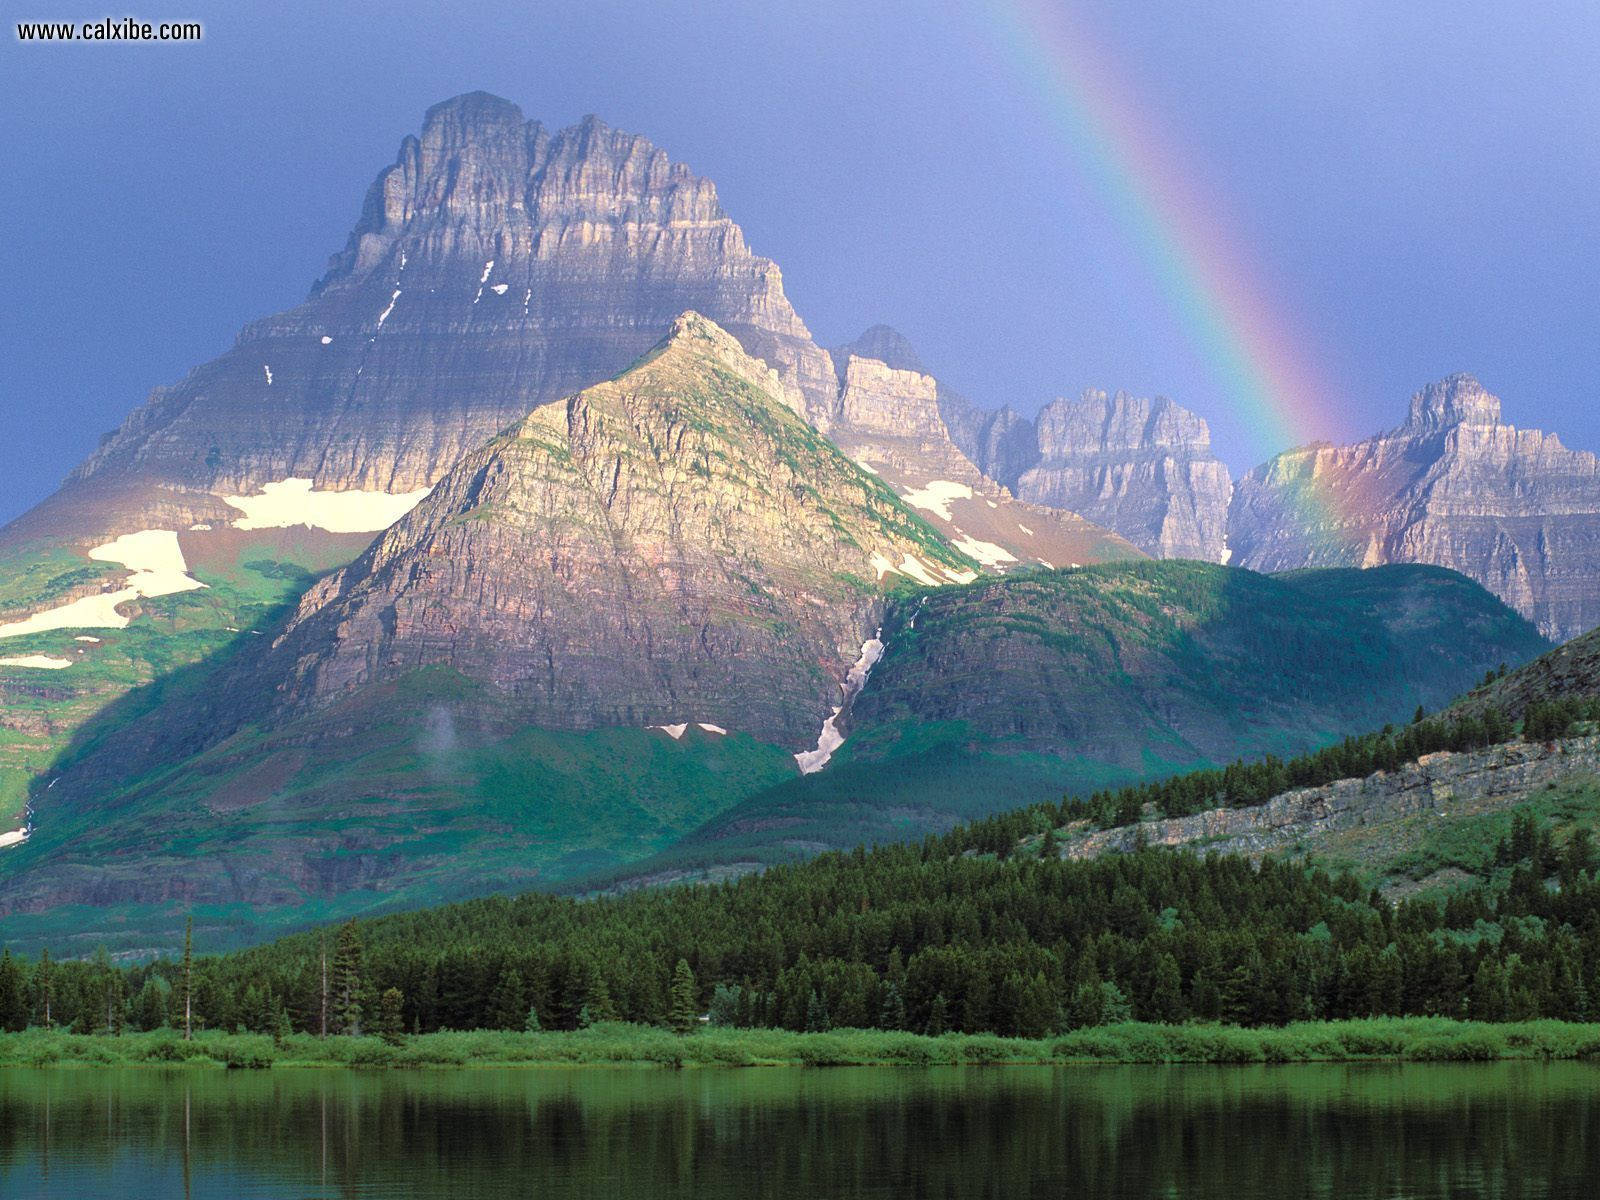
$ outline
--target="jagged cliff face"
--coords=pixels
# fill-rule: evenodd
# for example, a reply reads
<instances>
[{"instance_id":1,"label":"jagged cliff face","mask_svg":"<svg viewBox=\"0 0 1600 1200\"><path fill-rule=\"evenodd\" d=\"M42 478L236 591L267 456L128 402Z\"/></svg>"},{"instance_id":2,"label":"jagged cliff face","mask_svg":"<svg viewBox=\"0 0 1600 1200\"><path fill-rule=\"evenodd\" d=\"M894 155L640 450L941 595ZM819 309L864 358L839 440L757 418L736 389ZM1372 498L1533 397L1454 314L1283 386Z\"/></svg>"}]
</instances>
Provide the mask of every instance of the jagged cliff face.
<instances>
[{"instance_id":1,"label":"jagged cliff face","mask_svg":"<svg viewBox=\"0 0 1600 1200\"><path fill-rule=\"evenodd\" d=\"M373 185L349 242L303 305L246 326L232 349L171 388L160 389L75 472L64 494L22 523L28 532L109 532L105 522L139 527L229 522L238 513L217 499L290 478L309 478L316 489L360 489L403 495L431 485L462 456L532 410L618 373L659 339L678 313L693 308L710 316L781 373L783 401L821 418L835 399L832 367L786 299L778 267L753 253L717 201L715 187L642 138L610 129L594 118L553 133L499 98L476 92L436 106Z\"/></svg>"},{"instance_id":2,"label":"jagged cliff face","mask_svg":"<svg viewBox=\"0 0 1600 1200\"><path fill-rule=\"evenodd\" d=\"M1227 467L1211 453L1209 430L1204 420L1163 398L1151 400L1090 390L1076 401L1057 399L1041 411L1036 428L1041 460L1022 474L1017 483L1018 494L1029 501L1066 508L1116 530L1153 555L1165 558L1191 558L1215 562L1224 560L1227 509L1232 489Z\"/></svg>"},{"instance_id":3,"label":"jagged cliff face","mask_svg":"<svg viewBox=\"0 0 1600 1200\"><path fill-rule=\"evenodd\" d=\"M983 473L959 447L944 416L952 404L948 392L924 369L908 341L887 326L874 326L854 342L831 351L838 383L838 398L825 424L831 439L862 466L878 475L955 545L988 568L1002 573L1026 566L1065 567L1140 557L1138 549L1117 535L1073 513L1021 502Z\"/></svg>"},{"instance_id":4,"label":"jagged cliff face","mask_svg":"<svg viewBox=\"0 0 1600 1200\"><path fill-rule=\"evenodd\" d=\"M955 583L975 577L974 564L953 550L876 478L858 468L783 403L781 377L709 320L689 314L648 359L616 379L536 410L513 429L462 460L412 513L385 533L357 563L313 589L280 642L274 660L293 666L281 689L291 706L313 706L419 668L444 666L491 685L521 722L555 730L705 722L797 749L811 745L878 619L881 589L913 578Z\"/></svg>"},{"instance_id":5,"label":"jagged cliff face","mask_svg":"<svg viewBox=\"0 0 1600 1200\"><path fill-rule=\"evenodd\" d=\"M1372 565L1389 562L1426 562L1451 567L1478 581L1537 624L1546 636L1565 641L1600 623L1600 464L1592 454L1567 450L1554 435L1504 424L1499 401L1470 376L1458 375L1426 388L1412 399L1409 417L1401 427L1352 446L1312 445L1283 454L1239 480L1229 517L1229 543L1237 563L1266 572L1306 566Z\"/></svg>"},{"instance_id":6,"label":"jagged cliff face","mask_svg":"<svg viewBox=\"0 0 1600 1200\"><path fill-rule=\"evenodd\" d=\"M1057 399L1043 409L1034 423L1007 408L991 412L977 412L953 397L945 401L946 416L963 451L990 475L1027 502L1068 510L1112 530L1155 557L1224 561L1226 524L1231 482L1226 466L1211 453L1209 429L1202 419L1164 398L1147 399L1089 389L1078 400Z\"/></svg>"}]
</instances>

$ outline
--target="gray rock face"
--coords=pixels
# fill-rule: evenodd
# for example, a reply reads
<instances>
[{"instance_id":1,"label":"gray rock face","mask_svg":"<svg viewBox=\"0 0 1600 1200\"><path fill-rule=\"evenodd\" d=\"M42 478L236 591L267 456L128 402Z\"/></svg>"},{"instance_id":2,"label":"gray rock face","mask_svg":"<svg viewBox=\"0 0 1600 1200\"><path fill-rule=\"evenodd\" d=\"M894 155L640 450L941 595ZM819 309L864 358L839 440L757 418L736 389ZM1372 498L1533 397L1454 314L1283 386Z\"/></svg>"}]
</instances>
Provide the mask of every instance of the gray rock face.
<instances>
[{"instance_id":1,"label":"gray rock face","mask_svg":"<svg viewBox=\"0 0 1600 1200\"><path fill-rule=\"evenodd\" d=\"M178 493L193 520L226 519L208 493L244 493L273 480L308 476L317 487L405 492L431 484L462 456L535 408L616 374L657 341L683 310L703 311L780 372L785 402L823 423L838 391L829 360L788 303L777 266L750 251L739 228L720 208L714 186L642 138L610 129L595 118L553 133L497 97L475 92L435 106L371 187L356 228L304 305L246 326L232 349L171 388L160 388L73 474L66 492L115 498L113 505L158 505L149 488ZM31 523L45 531L107 507L62 495Z\"/></svg>"},{"instance_id":2,"label":"gray rock face","mask_svg":"<svg viewBox=\"0 0 1600 1200\"><path fill-rule=\"evenodd\" d=\"M972 577L969 563L943 543L879 481L861 470L777 399L778 375L710 321L691 313L678 321L669 340L624 375L545 407L461 461L411 514L385 532L361 560L311 589L260 676L283 679L278 689L294 707L314 706L425 667L447 667L492 688L506 714L544 729L706 722L798 749L811 745L879 617L879 585L898 578L890 566L914 559L917 571L943 582Z\"/></svg>"},{"instance_id":3,"label":"gray rock face","mask_svg":"<svg viewBox=\"0 0 1600 1200\"><path fill-rule=\"evenodd\" d=\"M1138 550L1113 533L1073 513L1019 501L982 472L958 446L944 414L952 408L948 392L922 368L915 351L902 336L885 326L875 326L854 342L831 352L839 385L838 401L825 420L830 438L850 456L879 476L957 547L988 568L1003 572L1023 566L1068 566L1138 557Z\"/></svg>"},{"instance_id":4,"label":"gray rock face","mask_svg":"<svg viewBox=\"0 0 1600 1200\"><path fill-rule=\"evenodd\" d=\"M1084 860L1109 852L1129 852L1139 844L1180 847L1202 843L1207 854L1246 854L1256 858L1337 834L1416 817L1428 817L1516 802L1545 787L1600 770L1600 739L1589 737L1548 744L1513 743L1474 752L1433 754L1391 772L1286 792L1257 807L1214 809L1181 818L1146 820L1133 825L1084 833L1067 841L1063 857Z\"/></svg>"},{"instance_id":5,"label":"gray rock face","mask_svg":"<svg viewBox=\"0 0 1600 1200\"><path fill-rule=\"evenodd\" d=\"M1568 450L1555 435L1503 424L1499 401L1468 375L1455 375L1414 395L1407 421L1398 428L1351 446L1314 445L1291 450L1239 480L1229 517L1229 541L1236 563L1265 572L1312 566L1358 566L1392 562L1422 562L1451 567L1476 580L1533 621L1553 640L1567 640L1600 624L1600 463L1593 454Z\"/></svg>"},{"instance_id":6,"label":"gray rock face","mask_svg":"<svg viewBox=\"0 0 1600 1200\"><path fill-rule=\"evenodd\" d=\"M1025 501L1071 511L1113 530L1152 556L1224 562L1226 523L1231 484L1226 466L1211 453L1209 428L1201 418L1164 398L1147 399L1089 389L1078 400L1056 399L1032 423L1008 408L980 414L954 400L946 402L947 418L962 450L986 472Z\"/></svg>"}]
</instances>

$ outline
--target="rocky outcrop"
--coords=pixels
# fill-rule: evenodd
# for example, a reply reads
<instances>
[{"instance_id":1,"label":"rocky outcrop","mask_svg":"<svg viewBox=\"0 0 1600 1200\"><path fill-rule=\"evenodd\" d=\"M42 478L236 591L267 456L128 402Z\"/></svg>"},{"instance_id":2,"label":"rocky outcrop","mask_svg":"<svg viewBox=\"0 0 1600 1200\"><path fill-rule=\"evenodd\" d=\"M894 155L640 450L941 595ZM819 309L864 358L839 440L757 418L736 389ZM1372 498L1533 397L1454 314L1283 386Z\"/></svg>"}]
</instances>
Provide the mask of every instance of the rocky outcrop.
<instances>
[{"instance_id":1,"label":"rocky outcrop","mask_svg":"<svg viewBox=\"0 0 1600 1200\"><path fill-rule=\"evenodd\" d=\"M1284 793L1257 807L1215 809L1182 818L1143 821L1133 825L1078 834L1066 840L1063 856L1080 860L1109 852L1129 852L1141 844L1172 847L1202 846L1207 853L1260 856L1315 844L1332 835L1417 817L1446 817L1465 808L1510 803L1575 776L1600 773L1600 738L1586 737L1550 744L1511 743L1476 752L1431 754L1397 770Z\"/></svg>"},{"instance_id":2,"label":"rocky outcrop","mask_svg":"<svg viewBox=\"0 0 1600 1200\"><path fill-rule=\"evenodd\" d=\"M1139 557L1139 550L1112 532L1073 513L1021 502L983 473L958 446L944 415L955 406L946 390L922 368L915 351L902 336L885 326L875 326L849 345L831 351L839 387L838 399L826 423L830 438L859 463L878 475L955 545L988 568L1000 572L1036 566L1064 567Z\"/></svg>"},{"instance_id":3,"label":"rocky outcrop","mask_svg":"<svg viewBox=\"0 0 1600 1200\"><path fill-rule=\"evenodd\" d=\"M246 326L230 351L153 395L75 471L63 493L10 530L11 540L64 533L91 536L152 526L156 509L167 527L228 521L230 510L215 498L290 478L311 478L315 487L405 493L430 485L458 460L528 412L616 374L657 341L682 310L702 311L780 372L782 399L824 425L837 390L829 362L785 297L779 268L753 252L718 202L715 186L641 137L613 130L595 118L552 132L497 97L475 92L437 105L372 185L355 230L303 305Z\"/></svg>"},{"instance_id":4,"label":"rocky outcrop","mask_svg":"<svg viewBox=\"0 0 1600 1200\"><path fill-rule=\"evenodd\" d=\"M1390 562L1426 562L1450 567L1475 579L1533 621L1552 639L1567 640L1600 624L1600 463L1593 454L1568 450L1555 435L1504 424L1499 401L1468 375L1455 375L1414 395L1407 421L1398 428L1351 446L1314 445L1291 450L1239 480L1229 516L1229 541L1236 563L1266 572L1312 566L1364 566Z\"/></svg>"},{"instance_id":5,"label":"rocky outcrop","mask_svg":"<svg viewBox=\"0 0 1600 1200\"><path fill-rule=\"evenodd\" d=\"M1057 399L1043 409L1034 423L1007 408L985 414L948 397L944 410L960 447L979 467L1027 502L1071 511L1112 530L1152 556L1226 561L1225 534L1231 483L1226 466L1211 453L1209 428L1201 418L1164 398L1147 399L1089 389L1077 400Z\"/></svg>"},{"instance_id":6,"label":"rocky outcrop","mask_svg":"<svg viewBox=\"0 0 1600 1200\"><path fill-rule=\"evenodd\" d=\"M314 706L420 668L445 667L490 685L520 723L558 730L705 722L799 749L812 743L879 618L879 588L912 577L940 583L972 579L974 565L946 545L883 484L853 464L780 401L781 377L708 319L690 313L677 321L667 341L628 373L535 412L457 465L413 512L390 529L355 564L312 589L275 650L281 693L292 707Z\"/></svg>"},{"instance_id":7,"label":"rocky outcrop","mask_svg":"<svg viewBox=\"0 0 1600 1200\"><path fill-rule=\"evenodd\" d=\"M940 394L941 411L953 439L964 455L988 477L1008 487L1014 486L1023 473L1038 463L1040 455L1034 422L1006 406L990 410L976 408L958 393L943 388Z\"/></svg>"}]
</instances>

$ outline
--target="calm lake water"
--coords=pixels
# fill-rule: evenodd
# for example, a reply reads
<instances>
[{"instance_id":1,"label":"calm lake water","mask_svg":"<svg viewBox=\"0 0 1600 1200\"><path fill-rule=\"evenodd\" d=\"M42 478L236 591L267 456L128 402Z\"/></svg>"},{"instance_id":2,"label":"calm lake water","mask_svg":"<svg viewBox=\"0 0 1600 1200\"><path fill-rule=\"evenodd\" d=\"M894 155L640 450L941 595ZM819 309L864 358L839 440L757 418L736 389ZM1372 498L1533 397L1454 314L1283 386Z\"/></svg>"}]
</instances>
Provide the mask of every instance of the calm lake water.
<instances>
[{"instance_id":1,"label":"calm lake water","mask_svg":"<svg viewBox=\"0 0 1600 1200\"><path fill-rule=\"evenodd\" d=\"M809 1197L1274 1197L1593 1197L1600 1193L1600 1065L1512 1063L1483 1066L1136 1067L671 1071L628 1069L395 1072L195 1072L147 1070L0 1070L0 1197L160 1197L671 1197L805 1200Z\"/></svg>"}]
</instances>

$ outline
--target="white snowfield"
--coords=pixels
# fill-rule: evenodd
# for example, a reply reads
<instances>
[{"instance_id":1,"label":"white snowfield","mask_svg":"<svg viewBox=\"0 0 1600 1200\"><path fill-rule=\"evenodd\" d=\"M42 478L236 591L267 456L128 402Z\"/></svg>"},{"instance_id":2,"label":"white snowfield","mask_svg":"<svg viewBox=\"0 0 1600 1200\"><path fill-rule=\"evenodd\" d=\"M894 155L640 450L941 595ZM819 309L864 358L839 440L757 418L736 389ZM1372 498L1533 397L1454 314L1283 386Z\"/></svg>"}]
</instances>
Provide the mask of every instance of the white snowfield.
<instances>
[{"instance_id":1,"label":"white snowfield","mask_svg":"<svg viewBox=\"0 0 1600 1200\"><path fill-rule=\"evenodd\" d=\"M950 505L955 500L973 498L972 487L958 482L934 480L923 487L912 489L904 493L902 497L907 504L935 514L945 520L952 520Z\"/></svg>"},{"instance_id":2,"label":"white snowfield","mask_svg":"<svg viewBox=\"0 0 1600 1200\"><path fill-rule=\"evenodd\" d=\"M0 833L0 848L5 848L25 842L29 836L29 831L25 828L11 831Z\"/></svg>"},{"instance_id":3,"label":"white snowfield","mask_svg":"<svg viewBox=\"0 0 1600 1200\"><path fill-rule=\"evenodd\" d=\"M964 533L961 538L953 542L954 546L970 557L989 567L996 567L1003 563L1018 562L1017 558L998 544L977 539Z\"/></svg>"},{"instance_id":4,"label":"white snowfield","mask_svg":"<svg viewBox=\"0 0 1600 1200\"><path fill-rule=\"evenodd\" d=\"M41 669L63 669L73 665L74 660L39 654L0 657L0 666L12 666Z\"/></svg>"},{"instance_id":5,"label":"white snowfield","mask_svg":"<svg viewBox=\"0 0 1600 1200\"><path fill-rule=\"evenodd\" d=\"M282 528L303 525L332 532L375 532L386 528L414 508L429 492L429 487L398 494L375 491L327 491L313 489L310 478L291 478L264 485L257 496L222 496L224 502L246 514L234 527L243 530Z\"/></svg>"},{"instance_id":6,"label":"white snowfield","mask_svg":"<svg viewBox=\"0 0 1600 1200\"><path fill-rule=\"evenodd\" d=\"M688 722L683 723L654 725L646 728L665 732L675 740L681 739L689 726ZM728 730L715 724L700 722L695 722L696 726L703 731L719 735L726 735Z\"/></svg>"},{"instance_id":7,"label":"white snowfield","mask_svg":"<svg viewBox=\"0 0 1600 1200\"><path fill-rule=\"evenodd\" d=\"M875 571L878 580L882 580L885 574L892 572L904 575L926 586L937 587L951 583L962 584L971 582L977 578L977 572L972 570L957 570L932 566L913 556L906 554L898 566L883 553L874 551L869 560ZM937 578L935 573L944 577Z\"/></svg>"},{"instance_id":8,"label":"white snowfield","mask_svg":"<svg viewBox=\"0 0 1600 1200\"><path fill-rule=\"evenodd\" d=\"M117 611L118 606L139 597L156 597L203 588L207 586L189 576L176 533L169 530L147 530L125 535L88 551L88 556L94 560L113 562L133 572L120 589L81 598L10 623L0 624L0 639L54 630L76 628L126 628L130 619Z\"/></svg>"},{"instance_id":9,"label":"white snowfield","mask_svg":"<svg viewBox=\"0 0 1600 1200\"><path fill-rule=\"evenodd\" d=\"M844 743L846 737L837 729L837 720L844 708L863 688L873 667L882 657L884 646L878 635L863 643L859 657L849 670L845 682L841 704L834 707L821 728L816 749L798 752L794 756L801 774L809 774L821 770L831 758L832 754Z\"/></svg>"},{"instance_id":10,"label":"white snowfield","mask_svg":"<svg viewBox=\"0 0 1600 1200\"><path fill-rule=\"evenodd\" d=\"M380 329L391 314L396 304L402 293L402 289L396 288L393 293L390 301L386 308L379 315L377 321L377 328Z\"/></svg>"},{"instance_id":11,"label":"white snowfield","mask_svg":"<svg viewBox=\"0 0 1600 1200\"><path fill-rule=\"evenodd\" d=\"M142 596L155 597L199 589L207 586L189 576L176 531L167 530L145 530L121 536L111 542L91 549L88 554L91 559L117 563L135 572L126 585Z\"/></svg>"}]
</instances>

